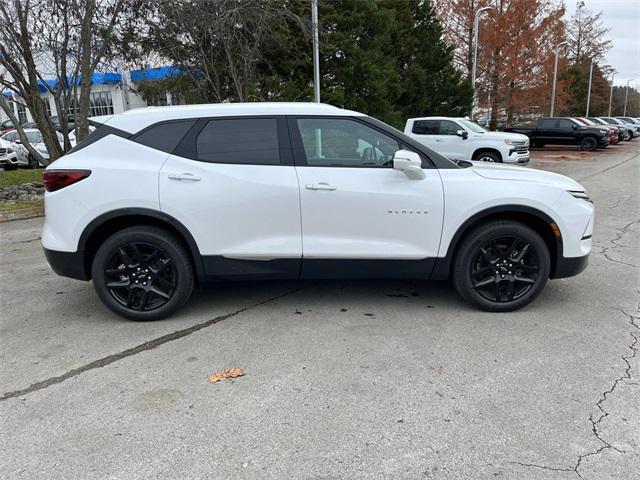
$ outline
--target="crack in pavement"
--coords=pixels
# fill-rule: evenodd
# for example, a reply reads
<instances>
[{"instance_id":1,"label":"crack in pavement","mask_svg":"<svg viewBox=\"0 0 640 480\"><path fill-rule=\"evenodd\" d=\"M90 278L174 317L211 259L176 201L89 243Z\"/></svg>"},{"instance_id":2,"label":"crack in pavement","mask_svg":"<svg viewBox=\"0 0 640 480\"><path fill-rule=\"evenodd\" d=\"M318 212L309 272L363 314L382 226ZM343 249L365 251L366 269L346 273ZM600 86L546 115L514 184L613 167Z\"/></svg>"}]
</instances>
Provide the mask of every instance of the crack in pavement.
<instances>
[{"instance_id":1,"label":"crack in pavement","mask_svg":"<svg viewBox=\"0 0 640 480\"><path fill-rule=\"evenodd\" d=\"M109 355L69 371L59 376L53 377L33 384L28 387L18 390L7 392L0 396L0 401L4 401L9 399L18 397L31 393L68 380L90 370L103 367L120 360L137 354L146 351L154 349L169 342L180 339L198 331L227 319L238 315L256 307L269 303L302 290L302 288L297 288L287 292L239 309L229 313L218 316L196 325L161 336L115 354Z\"/></svg>"},{"instance_id":2,"label":"crack in pavement","mask_svg":"<svg viewBox=\"0 0 640 480\"><path fill-rule=\"evenodd\" d=\"M631 379L631 371L632 367L630 361L635 357L637 353L638 333L640 333L640 326L634 321L640 318L626 312L621 308L617 309L628 318L628 322L635 330L628 333L633 338L628 348L632 353L626 356L624 355L620 357L626 365L623 374L616 378L610 388L603 392L596 404L601 413L596 420L591 414L589 418L592 424L592 431L595 437L604 444L595 451L580 455L578 459L575 470L579 477L584 478L577 472L583 459L600 454L604 449L612 449L620 453L626 453L626 452L612 445L603 438L601 436L598 431L598 426L609 414L602 405L614 391L620 382ZM638 308L640 311L640 304Z\"/></svg>"},{"instance_id":3,"label":"crack in pavement","mask_svg":"<svg viewBox=\"0 0 640 480\"><path fill-rule=\"evenodd\" d=\"M616 168L640 156L640 153L638 153L633 156L614 165L606 168L602 170L585 176L577 179L580 182L585 181L583 180L589 179Z\"/></svg>"},{"instance_id":4,"label":"crack in pavement","mask_svg":"<svg viewBox=\"0 0 640 480\"><path fill-rule=\"evenodd\" d=\"M612 258L609 256L608 251L614 248L618 247L622 247L624 246L617 243L627 234L632 232L631 227L636 224L640 224L640 219L638 219L630 222L615 231L616 238L607 241L614 245L610 246L597 246L601 250L598 253L604 256L608 260L616 263L621 264L635 268L640 268L640 266Z\"/></svg>"},{"instance_id":5,"label":"crack in pavement","mask_svg":"<svg viewBox=\"0 0 640 480\"><path fill-rule=\"evenodd\" d=\"M596 403L596 407L600 410L600 414L596 419L590 414L589 419L592 424L592 432L597 439L603 444L594 451L579 455L576 464L573 468L565 467L554 467L540 464L517 462L508 462L528 468L535 468L553 471L566 472L574 472L580 479L584 479L579 470L584 459L598 455L603 451L607 449L612 449L619 453L625 454L626 451L619 449L603 438L598 431L598 426L609 414L606 410L603 405L606 400L615 390L619 383L625 380L632 380L631 371L632 367L630 361L635 358L638 352L637 345L639 340L640 326L636 321L640 319L640 316L635 316L625 312L621 307L617 310L628 318L628 323L633 327L634 331L628 332L632 339L628 347L631 353L620 357L626 365L624 372L614 380L612 385L606 390L601 395ZM637 308L640 312L640 303Z\"/></svg>"}]
</instances>

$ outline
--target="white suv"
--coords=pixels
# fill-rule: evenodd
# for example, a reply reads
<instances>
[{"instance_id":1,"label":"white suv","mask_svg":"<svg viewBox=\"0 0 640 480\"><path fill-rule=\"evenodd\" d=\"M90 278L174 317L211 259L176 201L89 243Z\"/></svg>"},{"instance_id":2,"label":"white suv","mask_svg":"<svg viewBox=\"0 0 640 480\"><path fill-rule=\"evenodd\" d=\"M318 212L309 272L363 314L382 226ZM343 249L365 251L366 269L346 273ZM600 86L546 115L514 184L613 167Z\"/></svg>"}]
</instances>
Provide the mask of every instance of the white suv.
<instances>
[{"instance_id":1,"label":"white suv","mask_svg":"<svg viewBox=\"0 0 640 480\"><path fill-rule=\"evenodd\" d=\"M492 132L465 118L439 117L423 117L408 119L405 126L405 134L415 139L435 151L452 160L474 160L498 163L523 164L529 163L529 139L526 135L504 132Z\"/></svg>"},{"instance_id":2,"label":"white suv","mask_svg":"<svg viewBox=\"0 0 640 480\"><path fill-rule=\"evenodd\" d=\"M59 274L93 282L100 299L115 312L133 320L152 320L167 316L187 301L196 283L246 279L375 278L452 279L462 297L488 311L511 311L530 303L550 279L576 275L586 267L591 247L594 208L582 186L567 177L538 170L470 162L454 163L385 124L359 113L317 104L256 103L147 108L99 119L104 124L74 149L48 167L44 175L46 218L42 239L49 265Z\"/></svg>"}]
</instances>

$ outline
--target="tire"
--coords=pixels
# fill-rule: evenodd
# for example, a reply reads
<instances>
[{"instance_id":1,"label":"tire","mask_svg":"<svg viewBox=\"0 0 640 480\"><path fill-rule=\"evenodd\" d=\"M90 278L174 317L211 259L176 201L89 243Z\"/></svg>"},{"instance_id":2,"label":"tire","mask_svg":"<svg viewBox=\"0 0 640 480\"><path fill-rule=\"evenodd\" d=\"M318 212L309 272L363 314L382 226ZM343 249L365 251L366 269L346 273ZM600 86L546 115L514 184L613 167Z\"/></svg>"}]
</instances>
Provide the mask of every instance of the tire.
<instances>
[{"instance_id":1,"label":"tire","mask_svg":"<svg viewBox=\"0 0 640 480\"><path fill-rule=\"evenodd\" d=\"M168 317L186 303L194 288L194 271L190 255L181 242L171 233L163 229L150 226L138 226L122 230L112 235L98 248L92 264L92 277L95 290L104 304L115 313L125 318L136 321L152 321Z\"/></svg>"},{"instance_id":2,"label":"tire","mask_svg":"<svg viewBox=\"0 0 640 480\"><path fill-rule=\"evenodd\" d=\"M585 136L580 142L580 149L583 151L591 151L596 150L598 146L598 142L596 138L591 136Z\"/></svg>"},{"instance_id":3,"label":"tire","mask_svg":"<svg viewBox=\"0 0 640 480\"><path fill-rule=\"evenodd\" d=\"M631 141L633 138L633 132L629 131L628 134L627 141Z\"/></svg>"},{"instance_id":4,"label":"tire","mask_svg":"<svg viewBox=\"0 0 640 480\"><path fill-rule=\"evenodd\" d=\"M502 163L502 161L501 157L497 154L490 152L483 152L475 155L475 160L478 161L482 161L494 163Z\"/></svg>"},{"instance_id":5,"label":"tire","mask_svg":"<svg viewBox=\"0 0 640 480\"><path fill-rule=\"evenodd\" d=\"M544 240L532 229L521 223L507 220L490 222L480 226L465 236L457 252L453 267L452 279L456 289L465 300L483 310L494 312L510 312L526 306L538 296L545 286L550 274L550 255Z\"/></svg>"}]
</instances>

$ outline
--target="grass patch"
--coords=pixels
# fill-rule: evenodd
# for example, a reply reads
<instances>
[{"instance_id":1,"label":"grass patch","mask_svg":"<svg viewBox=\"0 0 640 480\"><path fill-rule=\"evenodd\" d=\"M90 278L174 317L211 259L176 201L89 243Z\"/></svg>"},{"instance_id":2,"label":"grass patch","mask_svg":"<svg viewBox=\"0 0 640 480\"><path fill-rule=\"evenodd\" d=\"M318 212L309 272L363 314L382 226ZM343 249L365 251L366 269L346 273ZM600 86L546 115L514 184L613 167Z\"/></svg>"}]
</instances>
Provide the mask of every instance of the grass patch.
<instances>
[{"instance_id":1,"label":"grass patch","mask_svg":"<svg viewBox=\"0 0 640 480\"><path fill-rule=\"evenodd\" d=\"M15 212L24 210L28 210L40 208L40 209L44 208L44 202L43 199L33 200L9 201L0 201L0 213Z\"/></svg>"},{"instance_id":2,"label":"grass patch","mask_svg":"<svg viewBox=\"0 0 640 480\"><path fill-rule=\"evenodd\" d=\"M18 169L16 170L0 172L0 187L4 187L8 186L34 182L41 183L44 169Z\"/></svg>"}]
</instances>

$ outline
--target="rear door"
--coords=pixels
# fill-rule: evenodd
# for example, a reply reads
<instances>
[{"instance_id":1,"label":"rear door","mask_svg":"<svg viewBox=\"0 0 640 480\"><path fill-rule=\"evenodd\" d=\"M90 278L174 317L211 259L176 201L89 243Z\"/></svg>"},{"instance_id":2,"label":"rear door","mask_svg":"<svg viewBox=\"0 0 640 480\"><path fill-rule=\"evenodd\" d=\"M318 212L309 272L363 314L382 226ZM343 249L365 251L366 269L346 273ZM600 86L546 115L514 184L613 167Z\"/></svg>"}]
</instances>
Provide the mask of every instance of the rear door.
<instances>
[{"instance_id":1,"label":"rear door","mask_svg":"<svg viewBox=\"0 0 640 480\"><path fill-rule=\"evenodd\" d=\"M205 273L210 279L277 278L298 278L302 253L300 205L298 183L293 165L285 117L229 117L198 120L189 130L173 153L168 158L160 173L159 184L161 209L181 222L191 232L203 257Z\"/></svg>"},{"instance_id":2,"label":"rear door","mask_svg":"<svg viewBox=\"0 0 640 480\"><path fill-rule=\"evenodd\" d=\"M302 276L307 278L330 277L400 277L427 278L430 274L439 246L443 217L443 189L438 169L424 168L426 178L412 181L405 173L393 169L393 156L399 148L411 149L399 140L357 117L297 117L290 119L291 138L301 194L303 249Z\"/></svg>"}]
</instances>

